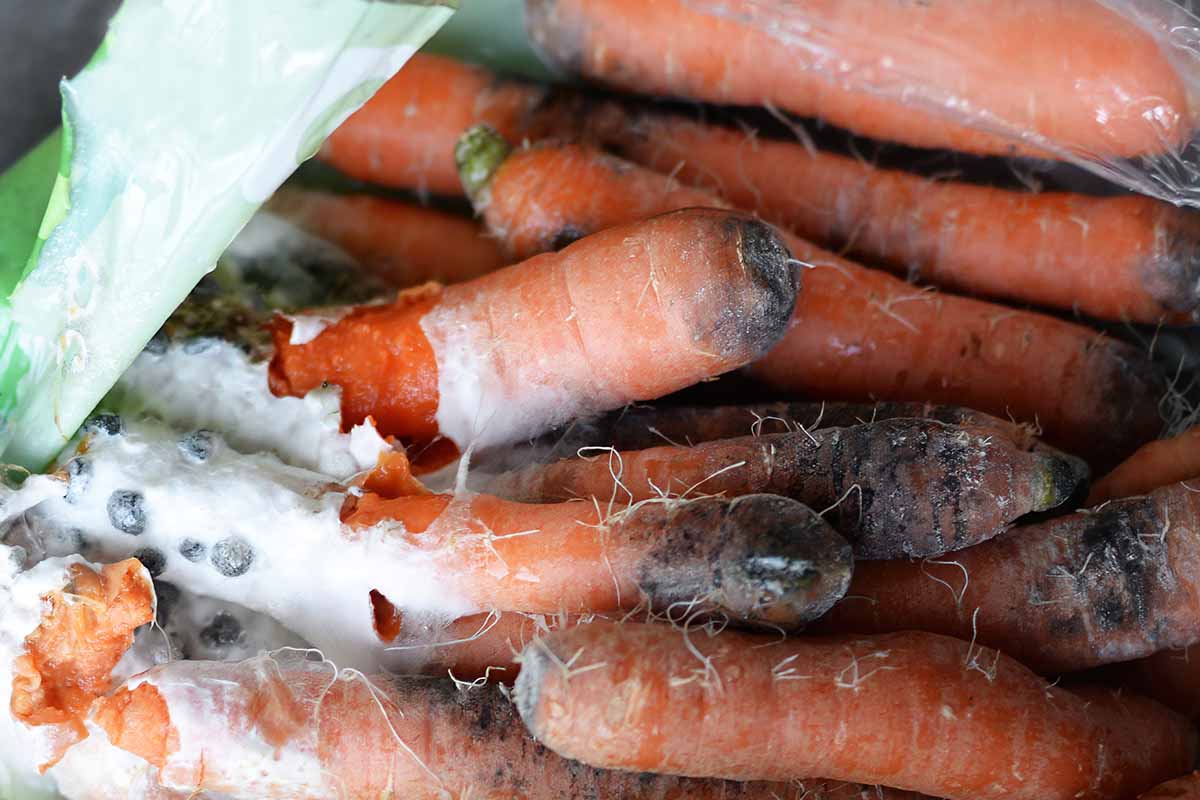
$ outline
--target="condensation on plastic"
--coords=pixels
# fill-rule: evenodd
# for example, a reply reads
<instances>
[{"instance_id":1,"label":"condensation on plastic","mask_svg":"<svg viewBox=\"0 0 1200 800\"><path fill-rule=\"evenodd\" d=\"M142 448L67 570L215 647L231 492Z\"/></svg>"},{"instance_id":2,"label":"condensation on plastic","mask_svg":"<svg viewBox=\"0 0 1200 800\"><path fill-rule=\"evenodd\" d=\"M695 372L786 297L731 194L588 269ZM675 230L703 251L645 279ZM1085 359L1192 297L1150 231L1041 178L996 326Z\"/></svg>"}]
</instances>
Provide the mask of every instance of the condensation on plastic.
<instances>
[{"instance_id":1,"label":"condensation on plastic","mask_svg":"<svg viewBox=\"0 0 1200 800\"><path fill-rule=\"evenodd\" d=\"M935 4L896 0L881 5L841 4L821 0L683 0L696 11L752 28L788 49L791 103L775 98L781 110L804 116L817 116L856 133L915 146L965 150L984 155L1011 155L1067 161L1129 189L1179 205L1200 207L1200 23L1197 0L1008 0L1003 4L974 0Z\"/></svg>"}]
</instances>

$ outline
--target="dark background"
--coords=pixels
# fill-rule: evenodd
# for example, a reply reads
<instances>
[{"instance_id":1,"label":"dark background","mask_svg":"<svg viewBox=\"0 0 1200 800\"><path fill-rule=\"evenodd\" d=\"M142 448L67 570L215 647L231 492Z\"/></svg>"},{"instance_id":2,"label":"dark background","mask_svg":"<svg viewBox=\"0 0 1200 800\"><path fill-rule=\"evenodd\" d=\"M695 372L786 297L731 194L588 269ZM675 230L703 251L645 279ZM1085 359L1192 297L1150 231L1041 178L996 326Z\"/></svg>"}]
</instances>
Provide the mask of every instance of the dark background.
<instances>
[{"instance_id":1,"label":"dark background","mask_svg":"<svg viewBox=\"0 0 1200 800\"><path fill-rule=\"evenodd\" d=\"M16 160L59 124L60 105L57 85L60 78L74 74L84 65L101 40L107 20L119 4L119 0L0 0L0 172Z\"/></svg>"}]
</instances>

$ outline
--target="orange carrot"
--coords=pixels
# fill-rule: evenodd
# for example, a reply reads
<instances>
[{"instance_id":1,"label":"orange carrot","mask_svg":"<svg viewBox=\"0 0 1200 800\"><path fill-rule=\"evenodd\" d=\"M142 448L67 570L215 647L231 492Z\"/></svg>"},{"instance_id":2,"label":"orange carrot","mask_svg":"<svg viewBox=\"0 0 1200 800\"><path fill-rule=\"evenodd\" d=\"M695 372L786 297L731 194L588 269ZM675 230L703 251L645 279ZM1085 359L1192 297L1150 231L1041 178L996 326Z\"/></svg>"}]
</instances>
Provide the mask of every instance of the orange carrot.
<instances>
[{"instance_id":1,"label":"orange carrot","mask_svg":"<svg viewBox=\"0 0 1200 800\"><path fill-rule=\"evenodd\" d=\"M1187 721L1146 699L1093 689L1084 698L1051 685L1001 653L946 637L913 632L872 637L775 639L727 633L711 637L656 625L591 625L552 633L526 648L516 686L517 707L532 734L558 754L597 766L696 776L782 780L817 774L840 780L885 784L946 798L1068 800L1129 797L1191 767L1197 754L1197 733Z\"/></svg>"},{"instance_id":2,"label":"orange carrot","mask_svg":"<svg viewBox=\"0 0 1200 800\"><path fill-rule=\"evenodd\" d=\"M303 229L338 245L372 273L392 285L405 289L429 281L452 283L470 279L502 267L506 262L495 240L485 235L478 225L455 215L411 204L365 195L341 195L285 187L276 192L268 204L268 209L288 219Z\"/></svg>"},{"instance_id":3,"label":"orange carrot","mask_svg":"<svg viewBox=\"0 0 1200 800\"><path fill-rule=\"evenodd\" d=\"M634 502L662 496L712 495L729 497L764 492L791 497L817 509L829 509L831 523L850 541L858 559L934 556L973 545L1003 532L1021 515L1053 508L1067 501L1086 478L1088 467L1076 458L1050 452L1028 452L993 434L992 429L976 430L921 419L895 419L840 428L725 439L689 447L665 446L622 452L611 450L501 474L485 481L488 492L529 503L580 498Z\"/></svg>"},{"instance_id":4,"label":"orange carrot","mask_svg":"<svg viewBox=\"0 0 1200 800\"><path fill-rule=\"evenodd\" d=\"M973 639L1008 653L1046 675L1142 657L1160 650L1200 642L1200 495L1177 484L1156 490L1146 497L1114 501L1100 508L1027 526L937 562L872 562L859 564L847 596L818 625L829 632L874 632L918 629Z\"/></svg>"},{"instance_id":5,"label":"orange carrot","mask_svg":"<svg viewBox=\"0 0 1200 800\"><path fill-rule=\"evenodd\" d=\"M394 305L360 307L329 324L310 341L293 341L294 325L281 317L274 324L275 354L269 369L274 393L300 395L327 382L341 386L343 421L350 426L372 415L380 431L413 442L427 442L442 434L460 448L508 443L543 432L571 418L662 395L749 363L778 339L794 306L797 279L787 251L771 227L735 212L692 209L601 232L553 254L541 256L460 285L402 294Z\"/></svg>"},{"instance_id":6,"label":"orange carrot","mask_svg":"<svg viewBox=\"0 0 1200 800\"><path fill-rule=\"evenodd\" d=\"M1095 161L1161 153L1186 143L1195 125L1183 80L1151 35L1120 14L1086 0L1011 0L999 7L981 0L945 4L891 3L863 15L834 0L783 4L750 1L721 3L696 0L526 0L526 26L549 65L627 90L731 104L773 106L799 115L820 117L862 135L924 147L1003 155L1072 154Z\"/></svg>"},{"instance_id":7,"label":"orange carrot","mask_svg":"<svg viewBox=\"0 0 1200 800\"><path fill-rule=\"evenodd\" d=\"M39 626L25 639L25 651L14 659L10 704L2 713L10 713L13 719L31 726L51 726L53 744L47 766L57 762L68 748L89 735L83 720L94 700L109 690L113 668L133 643L134 630L154 619L153 592L149 575L135 558L95 569L80 562L68 566L69 584L43 598L45 609Z\"/></svg>"},{"instance_id":8,"label":"orange carrot","mask_svg":"<svg viewBox=\"0 0 1200 800\"><path fill-rule=\"evenodd\" d=\"M748 784L604 771L569 762L536 745L522 727L514 706L493 686L460 691L448 680L375 676L340 670L330 663L266 656L241 664L177 661L158 666L98 703L93 718L115 746L140 757L157 769L158 781L173 790L245 800L400 797L409 800L479 797L542 800L581 797L634 797L649 800L762 800L792 797L788 787L776 784ZM113 778L102 762L95 764L97 785Z\"/></svg>"},{"instance_id":9,"label":"orange carrot","mask_svg":"<svg viewBox=\"0 0 1200 800\"><path fill-rule=\"evenodd\" d=\"M498 80L486 70L438 56L418 53L359 110L345 121L325 142L319 157L353 178L392 186L455 196L462 192L453 156L455 139L473 124L487 123L515 140L528 133L536 111L545 99L545 90L538 85Z\"/></svg>"},{"instance_id":10,"label":"orange carrot","mask_svg":"<svg viewBox=\"0 0 1200 800\"><path fill-rule=\"evenodd\" d=\"M920 402L888 402L864 403L809 401L783 401L729 406L669 406L635 405L589 420L577 420L539 440L538 445L549 450L547 458L570 457L585 447L610 447L620 450L640 450L665 445L692 445L722 439L850 426L899 418L923 418L989 432L1025 450L1040 447L1030 426L1022 425L967 408Z\"/></svg>"},{"instance_id":11,"label":"orange carrot","mask_svg":"<svg viewBox=\"0 0 1200 800\"><path fill-rule=\"evenodd\" d=\"M1088 498L1088 505L1096 505L1114 499L1145 494L1158 487L1177 482L1200 478L1200 426L1195 426L1171 438L1150 442L1139 449L1111 472L1095 483ZM1200 491L1200 486L1193 486L1193 490Z\"/></svg>"},{"instance_id":12,"label":"orange carrot","mask_svg":"<svg viewBox=\"0 0 1200 800\"><path fill-rule=\"evenodd\" d=\"M1128 345L1101 337L1089 328L1045 316L918 288L883 272L867 269L824 251L793 235L784 238L797 259L809 264L788 332L769 354L753 366L750 373L773 387L809 397L927 401L972 407L1000 416L1040 424L1051 443L1108 466L1160 431L1158 400L1164 384L1149 359ZM556 218L620 225L645 209L619 203L638 168L594 153L595 167L587 194L560 193ZM520 195L531 183L519 179L510 186L517 197L500 201L510 187L505 181L508 161L528 158L520 151L496 164L494 147L482 148L480 131L471 132L481 155L469 163L491 176L476 183L488 187L488 204L482 209L487 228L498 235L533 225L527 217L538 211L535 197L525 203ZM659 177L662 191L645 195L670 200L671 179ZM636 179L639 186L648 186L653 177L646 172ZM504 213L518 210L526 218L520 222ZM603 204L595 198L602 190L610 197ZM597 213L601 208L612 213L604 220Z\"/></svg>"},{"instance_id":13,"label":"orange carrot","mask_svg":"<svg viewBox=\"0 0 1200 800\"><path fill-rule=\"evenodd\" d=\"M1123 664L1114 665L1120 683L1157 700L1172 709L1193 719L1200 719L1200 646L1194 645L1180 650L1163 650L1145 658Z\"/></svg>"},{"instance_id":14,"label":"orange carrot","mask_svg":"<svg viewBox=\"0 0 1200 800\"><path fill-rule=\"evenodd\" d=\"M1200 772L1194 772L1186 776L1169 781L1156 787L1152 790L1138 796L1138 800L1200 800Z\"/></svg>"},{"instance_id":15,"label":"orange carrot","mask_svg":"<svg viewBox=\"0 0 1200 800\"><path fill-rule=\"evenodd\" d=\"M883 169L796 143L757 138L754 134L667 115L642 114L630 122L598 126L625 157L692 184L714 189L738 207L759 212L764 218L837 251L848 250L926 282L968 292L1074 310L1102 318L1150 323L1193 321L1200 310L1200 226L1190 212L1146 197L1090 197L1064 192L1032 193L997 189Z\"/></svg>"},{"instance_id":16,"label":"orange carrot","mask_svg":"<svg viewBox=\"0 0 1200 800\"><path fill-rule=\"evenodd\" d=\"M352 528L369 528L383 521L401 521L405 543L429 554L446 587L465 604L477 608L545 614L603 612L635 608L644 603L660 611L676 607L720 612L739 622L794 628L821 615L841 596L849 582L852 561L848 544L812 511L792 500L767 494L731 500L707 499L645 503L630 506L584 503L522 504L480 494L458 501L447 495L419 495L385 499L367 493L345 510L345 522ZM376 629L388 642L396 636L381 633L380 600L375 598Z\"/></svg>"},{"instance_id":17,"label":"orange carrot","mask_svg":"<svg viewBox=\"0 0 1200 800\"><path fill-rule=\"evenodd\" d=\"M678 185L643 170L630 169L628 163L581 145L545 142L520 149L511 155L495 133L485 128L474 128L462 137L456 150L463 175L482 168L487 179L472 196L474 207L490 221L503 222L505 228L491 227L511 258L525 259L541 253L557 250L583 236L612 226L615 220L631 221L650 217L665 211L694 206L725 207L724 203L705 190ZM488 157L503 160L494 176L487 173L487 165L480 163L479 147L489 148Z\"/></svg>"}]
</instances>

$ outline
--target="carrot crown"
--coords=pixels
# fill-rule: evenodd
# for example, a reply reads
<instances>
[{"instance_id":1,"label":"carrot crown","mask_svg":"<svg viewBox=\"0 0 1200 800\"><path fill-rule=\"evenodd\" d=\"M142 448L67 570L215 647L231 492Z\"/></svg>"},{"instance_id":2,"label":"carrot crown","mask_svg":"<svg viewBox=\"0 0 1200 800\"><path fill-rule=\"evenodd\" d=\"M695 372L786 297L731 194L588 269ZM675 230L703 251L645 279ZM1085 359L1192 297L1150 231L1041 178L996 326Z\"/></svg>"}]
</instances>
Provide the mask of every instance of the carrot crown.
<instances>
[{"instance_id":1,"label":"carrot crown","mask_svg":"<svg viewBox=\"0 0 1200 800\"><path fill-rule=\"evenodd\" d=\"M480 193L488 187L495 173L511 152L511 146L496 130L487 125L476 125L463 133L455 145L455 160L463 187L469 197L474 201Z\"/></svg>"}]
</instances>

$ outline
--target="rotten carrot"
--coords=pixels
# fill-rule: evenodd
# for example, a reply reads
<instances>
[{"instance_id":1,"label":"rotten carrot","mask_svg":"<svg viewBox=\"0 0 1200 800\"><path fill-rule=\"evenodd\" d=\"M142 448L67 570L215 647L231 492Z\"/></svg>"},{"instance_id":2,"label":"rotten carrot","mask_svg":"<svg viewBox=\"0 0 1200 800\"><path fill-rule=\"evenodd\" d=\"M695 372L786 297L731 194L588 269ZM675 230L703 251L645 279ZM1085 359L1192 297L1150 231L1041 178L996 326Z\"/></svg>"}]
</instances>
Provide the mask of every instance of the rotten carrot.
<instances>
[{"instance_id":1,"label":"rotten carrot","mask_svg":"<svg viewBox=\"0 0 1200 800\"><path fill-rule=\"evenodd\" d=\"M737 622L793 629L822 615L841 596L849 582L852 562L849 545L814 512L789 498L759 494L728 500L706 498L617 505L592 503L522 504L480 494L459 502L446 495L421 495L386 499L366 494L349 506L344 520L351 529L369 529L383 522L401 522L404 541L430 555L447 585L467 607L537 613L604 613L643 606L669 613L674 609L720 613ZM386 642L396 638L380 630L380 606L389 599L383 595L373 598L377 631Z\"/></svg>"},{"instance_id":2,"label":"rotten carrot","mask_svg":"<svg viewBox=\"0 0 1200 800\"><path fill-rule=\"evenodd\" d=\"M804 396L846 400L925 401L965 406L1039 425L1050 443L1107 467L1159 433L1162 425L1157 403L1166 385L1148 357L1129 345L1106 338L1089 328L1052 317L918 288L886 273L865 268L824 251L793 235L783 235L795 258L808 265L792 319L782 340L750 369L750 374L774 388ZM643 169L591 151L596 165L588 194L557 194L568 206L554 211L558 219L572 220L575 231L585 219L598 226L626 224L633 216L620 202L631 173ZM471 134L481 157L460 162L481 166L492 178L476 181L489 189L488 204L482 210L488 229L499 236L532 224L527 218L520 222L502 213L520 208L525 216L538 212L537 205L514 198L498 202L509 186L503 183L506 161L525 157L520 151L497 164L478 129ZM672 179L659 175L661 191L646 196L669 199ZM522 180L511 185L516 194L531 184ZM594 197L603 190L611 200L601 204ZM612 213L604 220L596 214L601 208ZM647 171L638 182L653 180Z\"/></svg>"},{"instance_id":3,"label":"rotten carrot","mask_svg":"<svg viewBox=\"0 0 1200 800\"><path fill-rule=\"evenodd\" d=\"M1191 767L1197 754L1197 733L1187 721L1149 700L1104 690L1088 690L1085 697L1054 687L1002 653L947 637L915 632L865 637L825 637L783 640L729 633L709 636L658 625L592 625L552 633L525 648L515 691L520 715L536 738L561 755L608 768L749 780L786 780L811 775L867 783L878 783L952 799L1071 800L1129 797Z\"/></svg>"},{"instance_id":4,"label":"rotten carrot","mask_svg":"<svg viewBox=\"0 0 1200 800\"><path fill-rule=\"evenodd\" d=\"M545 62L554 68L632 91L730 104L774 107L803 116L816 116L862 135L911 145L993 155L1074 155L1094 161L1163 153L1186 143L1194 127L1186 85L1153 36L1122 14L1086 0L1013 0L998 7L978 0L948 4L892 3L864 16L830 0L797 4L703 2L699 0L526 0L526 27ZM948 64L942 49L966 54ZM1154 98L1151 108L1129 98ZM969 124L984 116L988 125Z\"/></svg>"},{"instance_id":5,"label":"rotten carrot","mask_svg":"<svg viewBox=\"0 0 1200 800\"><path fill-rule=\"evenodd\" d=\"M487 123L514 140L530 132L535 113L546 99L546 89L535 84L499 80L482 68L434 55L419 52L356 113L352 114L324 143L319 157L355 179L449 196L462 194L454 159L454 144L459 135L474 124Z\"/></svg>"},{"instance_id":6,"label":"rotten carrot","mask_svg":"<svg viewBox=\"0 0 1200 800\"><path fill-rule=\"evenodd\" d=\"M377 277L398 288L412 287L430 281L453 283L471 279L500 268L507 263L495 239L486 235L476 223L449 213L398 201L366 195L344 195L284 187L271 198L266 208L313 234L336 244Z\"/></svg>"},{"instance_id":7,"label":"rotten carrot","mask_svg":"<svg viewBox=\"0 0 1200 800\"><path fill-rule=\"evenodd\" d=\"M293 321L279 317L274 324L275 354L270 366L271 389L278 395L301 395L328 382L342 387L343 424L353 425L371 415L382 433L420 444L444 435L459 448L496 446L543 432L569 419L660 396L743 365L764 353L782 334L795 303L798 279L787 250L773 228L747 216L729 211L690 209L599 232L556 253L540 256L463 284L401 295L393 305L360 307L329 323L310 340L299 336Z\"/></svg>"},{"instance_id":8,"label":"rotten carrot","mask_svg":"<svg viewBox=\"0 0 1200 800\"><path fill-rule=\"evenodd\" d=\"M987 431L1025 450L1039 446L1031 426L1019 424L967 408L920 402L887 402L865 403L810 401L779 401L775 402L720 406L679 406L633 405L593 419L576 420L559 430L545 435L536 444L548 449L547 458L568 457L587 447L611 447L617 450L641 450L664 445L692 445L722 439L850 426L899 418L920 418Z\"/></svg>"},{"instance_id":9,"label":"rotten carrot","mask_svg":"<svg viewBox=\"0 0 1200 800\"><path fill-rule=\"evenodd\" d=\"M1094 484L1088 498L1087 505L1096 505L1114 499L1146 494L1154 489L1168 484L1200 478L1200 426L1195 426L1169 439L1153 441L1141 447L1113 470ZM1200 492L1200 484L1192 488Z\"/></svg>"},{"instance_id":10,"label":"rotten carrot","mask_svg":"<svg viewBox=\"0 0 1200 800\"><path fill-rule=\"evenodd\" d=\"M1101 507L1023 527L941 560L860 563L846 597L817 626L830 632L929 631L971 639L999 649L1047 675L1142 657L1167 648L1178 648L1200 641L1200 495L1174 483L1142 497L1115 501Z\"/></svg>"},{"instance_id":11,"label":"rotten carrot","mask_svg":"<svg viewBox=\"0 0 1200 800\"><path fill-rule=\"evenodd\" d=\"M894 419L845 427L726 439L688 447L662 446L636 451L607 450L505 473L484 480L487 491L523 502L545 502L578 498L636 502L657 497L705 495L732 497L761 491L790 497L827 512L835 528L851 542L856 557L870 559L935 556L974 545L1005 531L1020 515L1055 508L1073 496L1087 475L1087 466L1077 459L1050 451L1028 452L991 433L920 419Z\"/></svg>"},{"instance_id":12,"label":"rotten carrot","mask_svg":"<svg viewBox=\"0 0 1200 800\"><path fill-rule=\"evenodd\" d=\"M961 291L1082 312L1099 318L1147 323L1190 323L1200 311L1200 226L1190 212L1144 196L1092 197L1066 192L1022 192L928 178L817 150L801 143L766 139L745 131L697 122L680 116L645 113L623 122L620 111L611 106L603 115L612 121L596 127L625 158L718 193L737 206L838 252L847 251L885 265L907 277Z\"/></svg>"},{"instance_id":13,"label":"rotten carrot","mask_svg":"<svg viewBox=\"0 0 1200 800\"><path fill-rule=\"evenodd\" d=\"M162 787L192 796L212 793L238 800L311 800L401 797L411 800L478 797L554 800L576 797L636 797L651 800L764 800L789 796L787 786L630 774L595 769L572 763L538 746L524 731L514 707L497 687L478 687L465 692L447 679L364 675L326 662L268 655L242 663L176 661L157 666L97 703L91 719L111 741L86 752L77 767L93 766L95 783L119 785L119 776L104 768L105 759L138 757Z\"/></svg>"}]
</instances>

